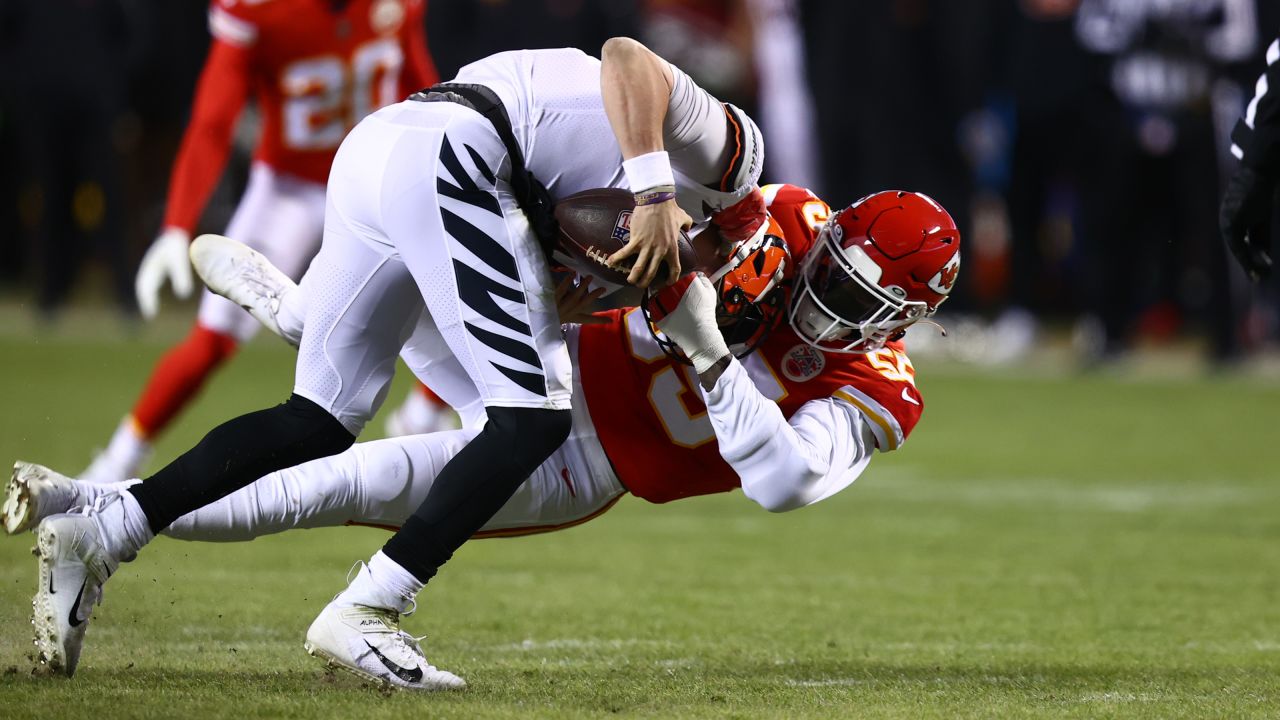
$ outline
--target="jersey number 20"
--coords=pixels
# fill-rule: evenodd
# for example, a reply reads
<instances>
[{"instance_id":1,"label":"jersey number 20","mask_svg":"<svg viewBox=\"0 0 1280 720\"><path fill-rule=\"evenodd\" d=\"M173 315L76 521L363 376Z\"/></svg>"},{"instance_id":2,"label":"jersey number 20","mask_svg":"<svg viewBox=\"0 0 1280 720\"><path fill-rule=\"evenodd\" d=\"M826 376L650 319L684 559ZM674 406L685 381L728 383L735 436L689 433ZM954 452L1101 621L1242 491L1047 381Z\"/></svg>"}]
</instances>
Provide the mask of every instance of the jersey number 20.
<instances>
[{"instance_id":1,"label":"jersey number 20","mask_svg":"<svg viewBox=\"0 0 1280 720\"><path fill-rule=\"evenodd\" d=\"M282 73L284 142L288 147L298 150L322 150L336 148L351 126L374 110L399 99L399 77L404 58L402 49L395 39L383 38L356 46L349 61L336 55L325 55L298 61L287 66Z\"/></svg>"}]
</instances>

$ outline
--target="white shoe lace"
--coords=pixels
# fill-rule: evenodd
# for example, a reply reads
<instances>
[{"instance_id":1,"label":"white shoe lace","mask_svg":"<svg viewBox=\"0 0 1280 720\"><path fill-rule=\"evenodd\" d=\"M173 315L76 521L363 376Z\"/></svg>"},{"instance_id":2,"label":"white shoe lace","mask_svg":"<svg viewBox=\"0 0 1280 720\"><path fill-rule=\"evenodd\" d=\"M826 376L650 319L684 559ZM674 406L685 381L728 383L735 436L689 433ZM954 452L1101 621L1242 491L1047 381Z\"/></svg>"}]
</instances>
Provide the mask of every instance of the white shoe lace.
<instances>
[{"instance_id":1,"label":"white shoe lace","mask_svg":"<svg viewBox=\"0 0 1280 720\"><path fill-rule=\"evenodd\" d=\"M401 628L399 623L401 614L392 609L364 606L364 610L370 615L377 618L394 631L390 637L390 641L399 650L407 653L417 659L425 669L434 669L427 660L420 644L427 636L413 636Z\"/></svg>"},{"instance_id":2,"label":"white shoe lace","mask_svg":"<svg viewBox=\"0 0 1280 720\"><path fill-rule=\"evenodd\" d=\"M345 583L349 587L353 580L353 574L358 574L359 570L358 569L366 565L365 561L357 560L350 568L346 576ZM333 597L336 599L341 593L341 591Z\"/></svg>"},{"instance_id":3,"label":"white shoe lace","mask_svg":"<svg viewBox=\"0 0 1280 720\"><path fill-rule=\"evenodd\" d=\"M242 276L243 280L273 318L278 314L281 302L281 294L275 284L271 282L262 270L255 265L251 265L249 270Z\"/></svg>"},{"instance_id":4,"label":"white shoe lace","mask_svg":"<svg viewBox=\"0 0 1280 720\"><path fill-rule=\"evenodd\" d=\"M273 319L279 310L282 294L278 279L263 264L269 264L268 260L254 251L249 251L246 257L231 259L231 268L243 288L252 295L258 306L269 311Z\"/></svg>"},{"instance_id":5,"label":"white shoe lace","mask_svg":"<svg viewBox=\"0 0 1280 720\"><path fill-rule=\"evenodd\" d=\"M102 516L107 507L116 502L124 502L119 491L111 491L94 497L91 501L73 512L93 519L97 530L99 547L103 553L117 563L122 562L130 562L136 558L136 549L129 549L121 546L121 540L104 528ZM122 528L117 531L123 536L126 531Z\"/></svg>"},{"instance_id":6,"label":"white shoe lace","mask_svg":"<svg viewBox=\"0 0 1280 720\"><path fill-rule=\"evenodd\" d=\"M116 491L96 496L93 500L79 508L76 512L83 516L89 516L95 514L99 514L112 502L119 499L119 495Z\"/></svg>"}]
</instances>

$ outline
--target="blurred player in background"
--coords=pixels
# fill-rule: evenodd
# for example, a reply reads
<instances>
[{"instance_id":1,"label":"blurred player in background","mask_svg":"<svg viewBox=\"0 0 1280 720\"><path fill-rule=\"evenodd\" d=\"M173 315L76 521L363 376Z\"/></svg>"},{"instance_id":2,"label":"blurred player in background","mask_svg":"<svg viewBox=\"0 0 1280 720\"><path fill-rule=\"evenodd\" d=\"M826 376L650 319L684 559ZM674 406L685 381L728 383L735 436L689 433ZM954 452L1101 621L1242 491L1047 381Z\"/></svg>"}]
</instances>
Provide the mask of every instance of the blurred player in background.
<instances>
[{"instance_id":1,"label":"blurred player in background","mask_svg":"<svg viewBox=\"0 0 1280 720\"><path fill-rule=\"evenodd\" d=\"M160 288L168 281L178 296L188 296L194 284L187 252L192 233L227 161L237 119L251 95L263 120L247 187L225 233L262 252L290 277L298 278L319 248L324 219L325 184L335 152L349 129L365 115L439 80L425 47L425 0L213 0L208 14L213 40L197 90L190 121L172 172L162 232L145 254L136 278L137 303L145 318L156 316ZM123 419L107 447L81 476L85 481L112 482L136 476L149 454L153 441L196 394L208 378L257 328L257 321L233 303L206 291L192 332L159 361L132 411Z\"/></svg>"},{"instance_id":2,"label":"blurred player in background","mask_svg":"<svg viewBox=\"0 0 1280 720\"><path fill-rule=\"evenodd\" d=\"M1087 301L1100 323L1100 341L1093 344L1091 361L1107 362L1123 356L1147 327L1158 336L1181 324L1183 316L1197 320L1207 331L1209 359L1220 365L1237 361L1242 351L1230 289L1226 253L1216 240L1215 221L1221 152L1213 114L1214 86L1232 64L1252 57L1257 45L1256 8L1252 0L1082 0L1076 16L1076 38L1097 64L1096 82L1105 83L1108 95L1098 95L1078 131L1081 135L1080 228L1087 246L1093 284Z\"/></svg>"},{"instance_id":3,"label":"blurred player in background","mask_svg":"<svg viewBox=\"0 0 1280 720\"><path fill-rule=\"evenodd\" d=\"M565 327L576 371L573 432L475 537L525 535L567 528L599 516L627 492L655 503L740 489L771 513L794 510L826 499L853 483L866 469L874 453L897 450L918 423L923 402L900 336L907 326L932 314L951 291L959 269L959 235L947 213L923 195L880 192L831 217L828 206L802 187L777 185L763 188L772 219L749 238L732 244L722 271L672 288L659 300L678 304L658 325L676 331L673 339L653 333L647 312L635 307L578 318L572 301L559 303L562 318L589 323ZM165 533L183 539L233 542L289 529L356 524L395 528L427 498L440 470L479 430L470 429L363 443L343 453L275 473L175 522ZM109 490L68 480L37 466L23 465L12 480L4 520L10 533L27 528L39 518ZM408 680L416 668L385 669L372 678L411 689L429 689ZM24 487L31 502L19 502Z\"/></svg>"},{"instance_id":4,"label":"blurred player in background","mask_svg":"<svg viewBox=\"0 0 1280 720\"><path fill-rule=\"evenodd\" d=\"M1272 267L1272 242L1275 236L1275 215L1280 206L1280 39L1272 42L1266 52L1266 70L1256 83L1255 96L1249 104L1245 115L1237 124L1232 134L1231 153L1242 163L1228 183L1220 211L1220 226L1227 245L1252 280L1261 281L1269 275Z\"/></svg>"}]
</instances>

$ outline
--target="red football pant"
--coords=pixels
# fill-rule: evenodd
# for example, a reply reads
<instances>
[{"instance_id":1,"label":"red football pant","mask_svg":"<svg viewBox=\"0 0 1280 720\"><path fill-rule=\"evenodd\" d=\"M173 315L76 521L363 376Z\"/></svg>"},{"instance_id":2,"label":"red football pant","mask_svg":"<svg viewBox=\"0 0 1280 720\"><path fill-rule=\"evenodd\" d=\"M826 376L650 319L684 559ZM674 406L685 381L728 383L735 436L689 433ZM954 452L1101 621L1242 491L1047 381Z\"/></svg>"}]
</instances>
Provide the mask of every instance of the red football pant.
<instances>
[{"instance_id":1,"label":"red football pant","mask_svg":"<svg viewBox=\"0 0 1280 720\"><path fill-rule=\"evenodd\" d=\"M166 428L174 418L196 395L213 372L233 355L238 345L236 338L204 327L197 323L186 338L167 352L156 365L131 415L144 438L151 439Z\"/></svg>"}]
</instances>

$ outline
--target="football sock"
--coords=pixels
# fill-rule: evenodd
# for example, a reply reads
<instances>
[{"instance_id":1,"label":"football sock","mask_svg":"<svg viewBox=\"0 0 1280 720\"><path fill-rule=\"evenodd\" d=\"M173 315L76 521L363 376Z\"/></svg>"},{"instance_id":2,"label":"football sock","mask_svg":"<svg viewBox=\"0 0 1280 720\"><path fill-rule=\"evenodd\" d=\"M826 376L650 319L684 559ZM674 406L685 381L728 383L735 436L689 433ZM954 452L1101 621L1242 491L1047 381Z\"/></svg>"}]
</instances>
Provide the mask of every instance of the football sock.
<instances>
[{"instance_id":1,"label":"football sock","mask_svg":"<svg viewBox=\"0 0 1280 720\"><path fill-rule=\"evenodd\" d=\"M571 426L571 411L532 408L488 407L488 423L482 431L441 469L426 499L382 549L387 557L407 570L423 583L427 582L458 548L490 519L539 465L567 439Z\"/></svg>"},{"instance_id":2,"label":"football sock","mask_svg":"<svg viewBox=\"0 0 1280 720\"><path fill-rule=\"evenodd\" d=\"M450 426L448 422L451 409L423 383L417 382L401 406L394 411L397 417L396 422L388 424L389 431L400 434L415 434L440 431Z\"/></svg>"},{"instance_id":3,"label":"football sock","mask_svg":"<svg viewBox=\"0 0 1280 720\"><path fill-rule=\"evenodd\" d=\"M388 608L404 613L412 606L412 600L423 586L411 573L379 551L371 559L367 565L363 565L347 589L337 598L338 602L349 605L363 605L373 607Z\"/></svg>"},{"instance_id":4,"label":"football sock","mask_svg":"<svg viewBox=\"0 0 1280 720\"><path fill-rule=\"evenodd\" d=\"M433 403L426 395L431 392L423 385L418 384L409 394L400 410L407 426L415 428L429 428L435 423L438 403Z\"/></svg>"},{"instance_id":5,"label":"football sock","mask_svg":"<svg viewBox=\"0 0 1280 720\"><path fill-rule=\"evenodd\" d=\"M236 338L196 324L185 339L165 354L153 369L151 376L131 414L143 439L153 437L164 429L201 388L212 372L229 358L236 351L237 343Z\"/></svg>"},{"instance_id":6,"label":"football sock","mask_svg":"<svg viewBox=\"0 0 1280 720\"><path fill-rule=\"evenodd\" d=\"M81 477L90 482L104 483L135 476L151 454L152 446L131 415L122 419L107 446Z\"/></svg>"},{"instance_id":7,"label":"football sock","mask_svg":"<svg viewBox=\"0 0 1280 720\"><path fill-rule=\"evenodd\" d=\"M342 452L353 444L355 438L327 410L295 393L283 404L235 418L213 429L197 445L151 477L129 489L145 513L152 531L158 533L179 517L219 499L274 471Z\"/></svg>"}]
</instances>

